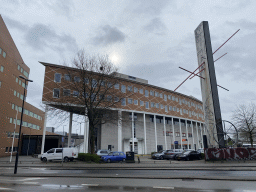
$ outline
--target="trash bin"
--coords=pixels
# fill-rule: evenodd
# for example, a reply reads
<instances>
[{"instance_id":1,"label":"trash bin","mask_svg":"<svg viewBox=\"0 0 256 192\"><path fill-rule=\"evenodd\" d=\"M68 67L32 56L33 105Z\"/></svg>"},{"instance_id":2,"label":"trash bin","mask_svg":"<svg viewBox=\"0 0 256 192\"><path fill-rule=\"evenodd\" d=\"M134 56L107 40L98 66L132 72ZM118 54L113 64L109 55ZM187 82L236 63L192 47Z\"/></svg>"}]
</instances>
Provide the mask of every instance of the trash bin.
<instances>
[{"instance_id":1,"label":"trash bin","mask_svg":"<svg viewBox=\"0 0 256 192\"><path fill-rule=\"evenodd\" d=\"M135 163L134 156L134 152L130 151L126 152L126 162L129 163Z\"/></svg>"}]
</instances>

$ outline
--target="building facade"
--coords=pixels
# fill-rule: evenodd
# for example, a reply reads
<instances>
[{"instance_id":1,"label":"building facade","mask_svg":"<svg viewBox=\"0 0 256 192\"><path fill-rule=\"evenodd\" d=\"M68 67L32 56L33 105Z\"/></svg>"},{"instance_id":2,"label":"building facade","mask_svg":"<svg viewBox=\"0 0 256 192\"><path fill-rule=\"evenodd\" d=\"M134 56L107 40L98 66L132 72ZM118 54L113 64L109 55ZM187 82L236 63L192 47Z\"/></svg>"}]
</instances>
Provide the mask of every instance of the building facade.
<instances>
[{"instance_id":1,"label":"building facade","mask_svg":"<svg viewBox=\"0 0 256 192\"><path fill-rule=\"evenodd\" d=\"M96 133L96 149L108 149L124 151L133 151L139 154L146 154L163 149L183 148L184 149L194 149L203 148L203 136L208 134L204 126L204 119L202 102L193 97L159 87L148 84L147 80L142 79L118 73L115 73L114 78L119 79L112 88L114 92L120 92L123 97L119 103L111 108L112 112L117 117L115 122L107 122L98 127ZM78 81L79 77L79 69L41 62L45 67L45 72L43 96L43 103L67 111L71 112L70 119L70 129L72 129L72 113L83 114L84 106L77 104L78 97L86 97L87 93L81 93L77 90L73 90L69 85ZM97 87L103 83L98 82L96 77L89 82L93 82ZM88 152L88 144L85 144L85 152ZM79 83L88 83L87 78ZM96 99L100 99L101 95L96 95ZM69 108L64 107L69 104ZM64 98L72 98L70 99L63 99Z\"/></svg>"},{"instance_id":2,"label":"building facade","mask_svg":"<svg viewBox=\"0 0 256 192\"><path fill-rule=\"evenodd\" d=\"M24 80L18 77L21 75L27 78L29 77L30 69L24 62L9 32L0 14L0 139L0 157L5 156L9 156L13 148L13 152L17 151L19 132L20 123L21 118L22 102L23 101L25 84ZM20 151L22 147L22 135L43 135L44 116L44 112L30 104L25 101L24 106L23 120L22 127L21 136Z\"/></svg>"}]
</instances>

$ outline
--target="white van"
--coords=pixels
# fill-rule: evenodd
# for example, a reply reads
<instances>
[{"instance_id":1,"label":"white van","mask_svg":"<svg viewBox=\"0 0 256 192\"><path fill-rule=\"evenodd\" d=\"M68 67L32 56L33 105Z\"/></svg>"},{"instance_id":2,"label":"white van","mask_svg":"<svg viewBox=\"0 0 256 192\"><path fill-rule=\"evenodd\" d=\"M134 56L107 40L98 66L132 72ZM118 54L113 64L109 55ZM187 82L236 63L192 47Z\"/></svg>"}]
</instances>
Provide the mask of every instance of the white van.
<instances>
[{"instance_id":1,"label":"white van","mask_svg":"<svg viewBox=\"0 0 256 192\"><path fill-rule=\"evenodd\" d=\"M53 148L47 151L47 152L42 154L41 159L43 162L47 162L49 160L62 160L62 157L64 162L72 161L76 158L78 158L78 150L75 148ZM63 151L63 155L62 156L62 151Z\"/></svg>"}]
</instances>

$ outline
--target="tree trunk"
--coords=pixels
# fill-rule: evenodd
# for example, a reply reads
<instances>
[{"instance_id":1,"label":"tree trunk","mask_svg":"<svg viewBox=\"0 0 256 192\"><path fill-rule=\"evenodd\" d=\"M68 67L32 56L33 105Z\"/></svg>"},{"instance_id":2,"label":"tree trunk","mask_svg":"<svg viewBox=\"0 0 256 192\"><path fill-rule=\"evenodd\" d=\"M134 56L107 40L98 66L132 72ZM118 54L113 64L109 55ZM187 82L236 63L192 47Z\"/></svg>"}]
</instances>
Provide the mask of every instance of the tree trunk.
<instances>
[{"instance_id":1,"label":"tree trunk","mask_svg":"<svg viewBox=\"0 0 256 192\"><path fill-rule=\"evenodd\" d=\"M89 132L90 143L89 150L90 148L89 152L92 154L95 154L95 140L94 131L94 127L91 123L89 126L90 127Z\"/></svg>"}]
</instances>

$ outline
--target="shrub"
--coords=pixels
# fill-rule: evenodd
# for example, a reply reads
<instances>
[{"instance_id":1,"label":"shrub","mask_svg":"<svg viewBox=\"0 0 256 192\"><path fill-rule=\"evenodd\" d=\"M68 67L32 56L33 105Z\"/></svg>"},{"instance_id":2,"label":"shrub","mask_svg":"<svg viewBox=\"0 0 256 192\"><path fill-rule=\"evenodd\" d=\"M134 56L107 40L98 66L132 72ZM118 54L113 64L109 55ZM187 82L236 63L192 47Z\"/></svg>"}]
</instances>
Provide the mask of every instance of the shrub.
<instances>
[{"instance_id":1,"label":"shrub","mask_svg":"<svg viewBox=\"0 0 256 192\"><path fill-rule=\"evenodd\" d=\"M83 153L79 153L78 156L78 160L88 162L92 162L90 161L97 163L101 162L100 161L100 157L95 154Z\"/></svg>"},{"instance_id":2,"label":"shrub","mask_svg":"<svg viewBox=\"0 0 256 192\"><path fill-rule=\"evenodd\" d=\"M202 153L201 154L202 159L205 159L205 155L206 154Z\"/></svg>"}]
</instances>

